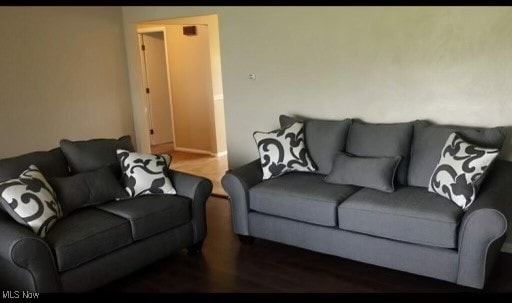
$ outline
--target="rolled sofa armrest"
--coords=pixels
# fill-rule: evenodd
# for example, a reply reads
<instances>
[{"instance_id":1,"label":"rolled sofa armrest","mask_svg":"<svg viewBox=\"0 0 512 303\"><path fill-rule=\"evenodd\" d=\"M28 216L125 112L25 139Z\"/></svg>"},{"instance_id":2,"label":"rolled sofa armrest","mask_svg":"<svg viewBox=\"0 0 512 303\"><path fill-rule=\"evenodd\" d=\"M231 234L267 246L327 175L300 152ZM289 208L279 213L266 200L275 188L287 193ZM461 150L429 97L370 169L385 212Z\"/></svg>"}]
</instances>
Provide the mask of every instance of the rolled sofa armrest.
<instances>
[{"instance_id":1,"label":"rolled sofa armrest","mask_svg":"<svg viewBox=\"0 0 512 303\"><path fill-rule=\"evenodd\" d=\"M512 187L510 181L512 177L512 162L501 160L497 160L494 164L486 179L482 185L477 198L466 211L460 224L459 233L459 267L457 280L457 284L483 289L485 281L495 261L506 238L508 210L512 197Z\"/></svg>"},{"instance_id":2,"label":"rolled sofa armrest","mask_svg":"<svg viewBox=\"0 0 512 303\"><path fill-rule=\"evenodd\" d=\"M22 290L42 292L58 292L61 290L60 281L51 249L45 241L26 227L16 222L6 214L0 212L0 284L3 290Z\"/></svg>"},{"instance_id":3,"label":"rolled sofa armrest","mask_svg":"<svg viewBox=\"0 0 512 303\"><path fill-rule=\"evenodd\" d=\"M171 170L171 180L175 188L178 195L192 199L192 219L194 238L194 244L203 240L206 236L206 202L212 191L213 184L209 179L173 170Z\"/></svg>"},{"instance_id":4,"label":"rolled sofa armrest","mask_svg":"<svg viewBox=\"0 0 512 303\"><path fill-rule=\"evenodd\" d=\"M262 172L260 160L258 159L245 165L227 172L223 177L221 181L224 189L227 193L231 204L233 228L235 233L241 235L249 235L248 219L249 203L249 189L262 181L263 172Z\"/></svg>"}]
</instances>

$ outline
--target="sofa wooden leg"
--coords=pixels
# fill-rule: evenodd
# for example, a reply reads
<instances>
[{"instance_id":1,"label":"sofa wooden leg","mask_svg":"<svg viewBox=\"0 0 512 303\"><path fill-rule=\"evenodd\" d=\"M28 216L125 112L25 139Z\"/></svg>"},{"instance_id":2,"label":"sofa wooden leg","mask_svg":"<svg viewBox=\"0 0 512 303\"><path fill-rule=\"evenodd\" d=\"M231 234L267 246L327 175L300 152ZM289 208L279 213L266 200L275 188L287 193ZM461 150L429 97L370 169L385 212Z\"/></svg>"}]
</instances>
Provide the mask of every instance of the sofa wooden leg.
<instances>
[{"instance_id":1,"label":"sofa wooden leg","mask_svg":"<svg viewBox=\"0 0 512 303\"><path fill-rule=\"evenodd\" d=\"M187 246L188 254L193 255L200 254L202 249L203 243L205 241L201 241L199 242L194 244L188 247Z\"/></svg>"},{"instance_id":2,"label":"sofa wooden leg","mask_svg":"<svg viewBox=\"0 0 512 303\"><path fill-rule=\"evenodd\" d=\"M255 239L254 237L250 236L242 235L238 235L240 242L244 245L249 245L254 243Z\"/></svg>"}]
</instances>

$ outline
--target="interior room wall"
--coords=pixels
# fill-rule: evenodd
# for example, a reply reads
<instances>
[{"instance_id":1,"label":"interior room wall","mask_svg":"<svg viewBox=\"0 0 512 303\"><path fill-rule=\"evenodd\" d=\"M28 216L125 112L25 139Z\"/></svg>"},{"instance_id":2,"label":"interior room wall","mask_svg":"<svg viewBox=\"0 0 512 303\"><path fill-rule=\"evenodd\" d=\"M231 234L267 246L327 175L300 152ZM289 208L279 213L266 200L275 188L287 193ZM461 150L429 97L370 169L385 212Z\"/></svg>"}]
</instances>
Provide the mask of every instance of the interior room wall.
<instances>
[{"instance_id":1,"label":"interior room wall","mask_svg":"<svg viewBox=\"0 0 512 303\"><path fill-rule=\"evenodd\" d=\"M317 118L334 119L350 117L360 118L369 122L401 122L424 118L439 123L491 127L512 125L512 8L508 7L223 7L123 7L128 62L136 62L136 41L134 26L135 22L211 14L218 14L229 166L233 168L257 158L258 154L252 135L255 130L271 130L278 127L278 116L283 113ZM512 140L509 134L504 147L503 158L512 160ZM140 107L140 92L132 86L132 100L134 108ZM138 81L138 72L130 66L130 77L132 84ZM256 73L256 80L249 80L248 73ZM512 238L506 243L511 249Z\"/></svg>"},{"instance_id":2,"label":"interior room wall","mask_svg":"<svg viewBox=\"0 0 512 303\"><path fill-rule=\"evenodd\" d=\"M479 126L495 126L512 124L512 8L496 7L143 7L124 7L123 11L127 40L128 54L135 46L133 23L137 22L216 13L219 17L220 39L229 165L234 168L258 156L252 136L253 130L270 130L278 126L278 115L284 113L331 119L357 117L372 122L396 122L427 118L435 122ZM504 157L512 160L512 144L509 138L506 143ZM248 80L248 73L256 73L256 80Z\"/></svg>"},{"instance_id":3,"label":"interior room wall","mask_svg":"<svg viewBox=\"0 0 512 303\"><path fill-rule=\"evenodd\" d=\"M183 25L165 25L166 31L169 68L174 118L175 134L175 148L181 149L216 153L215 127L213 101L213 91L208 44L208 27L204 25L197 25L197 36L183 36Z\"/></svg>"},{"instance_id":4,"label":"interior room wall","mask_svg":"<svg viewBox=\"0 0 512 303\"><path fill-rule=\"evenodd\" d=\"M0 51L0 146L0 157L8 157L37 150L47 150L58 146L60 139L82 140L101 137L116 138L127 134L133 136L133 121L122 22L121 8L117 7L0 7L0 36L2 40Z\"/></svg>"}]
</instances>

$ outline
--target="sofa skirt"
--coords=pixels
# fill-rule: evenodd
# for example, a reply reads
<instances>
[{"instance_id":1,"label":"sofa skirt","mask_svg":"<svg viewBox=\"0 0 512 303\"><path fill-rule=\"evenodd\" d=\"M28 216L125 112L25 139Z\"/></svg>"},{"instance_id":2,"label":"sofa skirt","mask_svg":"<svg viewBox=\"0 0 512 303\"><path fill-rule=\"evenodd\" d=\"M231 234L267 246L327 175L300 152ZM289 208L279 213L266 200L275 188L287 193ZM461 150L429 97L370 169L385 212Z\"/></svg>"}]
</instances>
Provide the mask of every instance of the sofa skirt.
<instances>
[{"instance_id":1,"label":"sofa skirt","mask_svg":"<svg viewBox=\"0 0 512 303\"><path fill-rule=\"evenodd\" d=\"M249 231L251 236L282 243L318 252L337 256L366 263L439 279L455 283L457 279L459 258L458 253L455 249L438 248L392 240L344 230L334 227L327 227L288 219L256 212L249 212Z\"/></svg>"}]
</instances>

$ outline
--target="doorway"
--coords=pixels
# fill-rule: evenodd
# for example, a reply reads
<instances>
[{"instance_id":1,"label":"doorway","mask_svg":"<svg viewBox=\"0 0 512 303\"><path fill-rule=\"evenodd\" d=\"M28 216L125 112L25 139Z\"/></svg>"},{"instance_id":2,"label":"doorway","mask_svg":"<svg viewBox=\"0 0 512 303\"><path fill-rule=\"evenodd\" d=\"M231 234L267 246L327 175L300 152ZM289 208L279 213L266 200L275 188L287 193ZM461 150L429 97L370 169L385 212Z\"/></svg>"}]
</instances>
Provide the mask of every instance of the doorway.
<instances>
[{"instance_id":1,"label":"doorway","mask_svg":"<svg viewBox=\"0 0 512 303\"><path fill-rule=\"evenodd\" d=\"M153 21L137 24L140 45L145 45L145 51L141 50L141 68L143 83L142 90L147 98L145 107L147 127L150 133L151 154L168 153L172 155L171 168L206 177L212 180L214 185L213 194L226 196L219 182L227 169L227 153L224 114L224 104L220 58L220 49L217 14L202 16ZM158 62L154 68L160 71L160 88L167 84L168 106L153 105L153 98L156 94L152 87L153 73L149 64L152 59L148 57L156 53L150 51L147 42L160 45L159 56L166 58L153 61ZM157 134L162 135L158 128L165 128L166 122L171 127L171 137L158 138ZM166 108L170 109L170 118L163 114ZM165 99L165 92L163 88L158 95ZM160 119L166 121L159 124ZM149 84L149 93L146 89ZM165 73L167 77L161 75Z\"/></svg>"},{"instance_id":2,"label":"doorway","mask_svg":"<svg viewBox=\"0 0 512 303\"><path fill-rule=\"evenodd\" d=\"M158 65L161 76L166 72L167 78L160 76L160 87L164 88L166 82L168 90L162 89L158 92L154 92L151 87L143 87L148 99L146 107L148 129L150 133L152 145L166 141L172 142L172 148L179 151L219 156L227 154L224 114L224 100L223 96L218 29L218 21L216 15L203 16L154 21L137 24L137 30L141 40L146 39L155 44L155 36L159 35L160 50L159 55L166 58L153 61L162 63ZM152 98L156 98L157 93L164 99L168 94L171 118L165 118L163 105L154 106ZM142 66L143 79L151 86L154 81L150 70L144 75L146 66ZM145 52L141 50L141 62L151 60L150 56L155 52L149 52L148 45ZM165 133L172 133L172 140L167 137L158 141L158 137ZM156 128L161 126L165 129L169 124L172 131L160 131ZM164 117L165 123L160 123L158 117Z\"/></svg>"},{"instance_id":3,"label":"doorway","mask_svg":"<svg viewBox=\"0 0 512 303\"><path fill-rule=\"evenodd\" d=\"M167 146L172 149L174 133L170 94L168 73L167 66L167 54L165 34L164 30L160 28L161 29L139 30L139 41L144 88L146 95L146 114L152 148L159 146Z\"/></svg>"}]
</instances>

